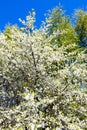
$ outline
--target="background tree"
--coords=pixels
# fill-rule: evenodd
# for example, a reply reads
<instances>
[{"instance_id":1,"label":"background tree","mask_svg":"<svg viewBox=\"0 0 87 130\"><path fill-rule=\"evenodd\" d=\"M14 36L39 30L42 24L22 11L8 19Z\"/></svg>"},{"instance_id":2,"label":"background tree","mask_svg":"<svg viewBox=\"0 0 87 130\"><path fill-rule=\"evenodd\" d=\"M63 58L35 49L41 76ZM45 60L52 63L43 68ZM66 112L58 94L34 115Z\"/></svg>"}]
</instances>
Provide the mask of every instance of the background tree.
<instances>
[{"instance_id":1,"label":"background tree","mask_svg":"<svg viewBox=\"0 0 87 130\"><path fill-rule=\"evenodd\" d=\"M50 34L54 35L54 39L53 37L52 42L53 45L57 44L59 47L63 45L65 46L69 44L73 44L77 42L77 37L76 37L74 28L70 22L70 18L69 17L65 15L65 11L63 11L61 7L56 7L56 9L55 7L49 15L46 21L47 23L47 31L48 35L52 35Z\"/></svg>"},{"instance_id":2,"label":"background tree","mask_svg":"<svg viewBox=\"0 0 87 130\"><path fill-rule=\"evenodd\" d=\"M82 10L79 10L77 11L75 17L76 15L76 25L75 30L78 36L79 40L79 45L82 47L87 47L87 12L86 12Z\"/></svg>"}]
</instances>

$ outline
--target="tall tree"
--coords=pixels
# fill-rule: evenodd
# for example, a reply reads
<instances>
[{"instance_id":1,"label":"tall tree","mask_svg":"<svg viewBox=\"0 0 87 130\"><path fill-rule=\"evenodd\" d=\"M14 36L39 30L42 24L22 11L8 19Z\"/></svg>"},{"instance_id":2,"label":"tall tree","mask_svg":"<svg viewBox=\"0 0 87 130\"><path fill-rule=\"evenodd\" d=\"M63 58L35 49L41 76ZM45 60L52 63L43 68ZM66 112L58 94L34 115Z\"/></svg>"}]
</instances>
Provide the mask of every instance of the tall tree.
<instances>
[{"instance_id":1,"label":"tall tree","mask_svg":"<svg viewBox=\"0 0 87 130\"><path fill-rule=\"evenodd\" d=\"M65 45L65 46L69 44L73 44L77 42L77 38L75 34L75 31L72 25L68 16L67 17L61 7L57 7L55 8L54 8L50 14L49 15L49 16L46 21L47 23L47 31L48 35L52 35L54 36L52 40L52 44L57 44L59 46Z\"/></svg>"},{"instance_id":2,"label":"tall tree","mask_svg":"<svg viewBox=\"0 0 87 130\"><path fill-rule=\"evenodd\" d=\"M76 25L75 30L78 36L79 40L79 45L82 47L87 47L87 12L85 12L82 10L78 10L75 15L76 17Z\"/></svg>"}]
</instances>

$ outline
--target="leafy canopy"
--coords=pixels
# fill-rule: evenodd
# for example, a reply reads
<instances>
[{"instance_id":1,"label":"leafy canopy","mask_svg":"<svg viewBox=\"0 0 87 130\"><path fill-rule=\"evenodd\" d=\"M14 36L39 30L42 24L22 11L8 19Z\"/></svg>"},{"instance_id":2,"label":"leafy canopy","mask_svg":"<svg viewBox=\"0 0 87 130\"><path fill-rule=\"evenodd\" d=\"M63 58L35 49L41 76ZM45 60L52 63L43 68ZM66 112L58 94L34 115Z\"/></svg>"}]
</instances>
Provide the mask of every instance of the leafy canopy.
<instances>
[{"instance_id":1,"label":"leafy canopy","mask_svg":"<svg viewBox=\"0 0 87 130\"><path fill-rule=\"evenodd\" d=\"M62 129L67 130L87 130L87 88L86 90L87 84L87 57L86 48L79 48L78 43L79 39L79 35L75 34L77 33L75 26L78 26L78 22L74 27L70 22L69 19L59 7L52 10L52 12L47 19L45 27L41 26L40 30L34 27L35 17L35 13L33 9L26 18L26 20L20 20L23 24L22 28L15 26L8 26L4 32L0 34L0 128L3 130L28 130L26 129L33 130L58 130ZM76 20L80 22L78 16Z\"/></svg>"}]
</instances>

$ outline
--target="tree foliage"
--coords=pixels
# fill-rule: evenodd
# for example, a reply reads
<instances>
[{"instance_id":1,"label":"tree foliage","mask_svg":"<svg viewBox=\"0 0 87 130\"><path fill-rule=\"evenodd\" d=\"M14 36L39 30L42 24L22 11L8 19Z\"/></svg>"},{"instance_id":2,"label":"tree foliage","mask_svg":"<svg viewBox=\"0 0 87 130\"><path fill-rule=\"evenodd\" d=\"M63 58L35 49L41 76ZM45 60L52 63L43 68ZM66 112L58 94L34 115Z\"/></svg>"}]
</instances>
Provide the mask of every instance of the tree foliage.
<instances>
[{"instance_id":1,"label":"tree foliage","mask_svg":"<svg viewBox=\"0 0 87 130\"><path fill-rule=\"evenodd\" d=\"M87 12L85 12L82 10L78 10L75 15L76 15L76 25L75 29L79 39L79 45L83 47L87 47Z\"/></svg>"},{"instance_id":2,"label":"tree foliage","mask_svg":"<svg viewBox=\"0 0 87 130\"><path fill-rule=\"evenodd\" d=\"M86 48L84 49L79 48L77 42L78 37L75 33L75 29L68 20L66 16L62 16L63 11L57 12L59 11L59 7L54 9L50 15L47 21L46 26L39 29L34 29L35 16L35 12L29 12L29 16L26 17L26 21L20 20L26 27L19 28L16 26L11 26L7 27L5 31L0 34L0 128L3 130L62 130L87 130L87 89L86 91L87 83L87 57ZM60 40L59 42L58 37Z\"/></svg>"},{"instance_id":3,"label":"tree foliage","mask_svg":"<svg viewBox=\"0 0 87 130\"><path fill-rule=\"evenodd\" d=\"M75 34L75 30L70 21L69 17L65 15L65 13L62 9L61 7L58 7L54 8L50 14L48 16L47 21L46 19L47 23L47 31L50 36L51 34L54 35L54 36L51 43L53 44L57 44L59 47L63 45L65 46L69 44L73 44L77 42L78 39L77 38Z\"/></svg>"}]
</instances>

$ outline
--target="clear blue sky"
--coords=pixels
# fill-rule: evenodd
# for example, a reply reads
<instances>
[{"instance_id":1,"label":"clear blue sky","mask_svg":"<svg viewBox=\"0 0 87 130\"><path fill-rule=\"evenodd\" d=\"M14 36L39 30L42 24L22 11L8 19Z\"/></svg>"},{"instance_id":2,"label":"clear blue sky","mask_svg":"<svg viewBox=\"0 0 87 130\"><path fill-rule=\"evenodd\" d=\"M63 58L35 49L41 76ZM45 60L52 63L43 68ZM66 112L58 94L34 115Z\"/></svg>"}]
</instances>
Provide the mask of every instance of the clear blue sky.
<instances>
[{"instance_id":1,"label":"clear blue sky","mask_svg":"<svg viewBox=\"0 0 87 130\"><path fill-rule=\"evenodd\" d=\"M36 26L39 27L41 23L44 19L44 14L47 13L47 10L51 9L58 5L59 3L60 2L63 7L63 9L67 11L67 14L72 14L74 9L78 9L82 8L86 10L87 10L87 0L1 0L0 3L0 30L3 30L5 26L9 23L13 24L17 24L20 25L18 19L19 18L25 19L26 16L31 9L34 8L36 12L36 17L37 21L36 22Z\"/></svg>"}]
</instances>

